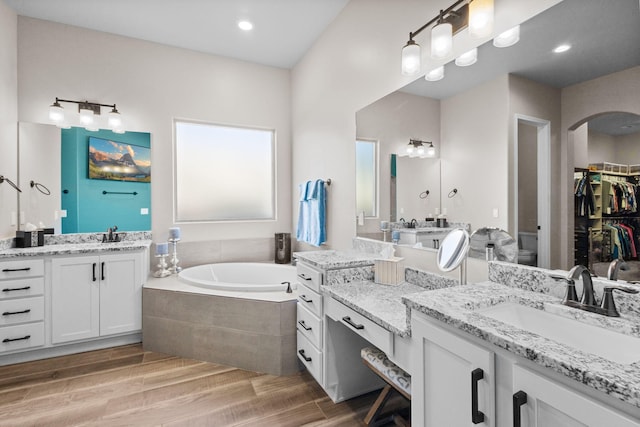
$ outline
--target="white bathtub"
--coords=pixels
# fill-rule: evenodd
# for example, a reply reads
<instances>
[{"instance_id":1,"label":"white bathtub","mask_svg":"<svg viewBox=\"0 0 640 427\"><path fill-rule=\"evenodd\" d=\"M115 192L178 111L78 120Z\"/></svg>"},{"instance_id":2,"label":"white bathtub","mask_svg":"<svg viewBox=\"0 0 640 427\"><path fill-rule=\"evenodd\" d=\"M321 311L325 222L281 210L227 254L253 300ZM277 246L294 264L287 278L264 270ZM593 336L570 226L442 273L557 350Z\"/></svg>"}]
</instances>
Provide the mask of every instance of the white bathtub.
<instances>
[{"instance_id":1,"label":"white bathtub","mask_svg":"<svg viewBox=\"0 0 640 427\"><path fill-rule=\"evenodd\" d=\"M179 273L180 280L191 285L208 289L243 292L280 292L286 290L289 282L292 290L297 288L296 267L285 265L262 263L216 263L190 267Z\"/></svg>"}]
</instances>

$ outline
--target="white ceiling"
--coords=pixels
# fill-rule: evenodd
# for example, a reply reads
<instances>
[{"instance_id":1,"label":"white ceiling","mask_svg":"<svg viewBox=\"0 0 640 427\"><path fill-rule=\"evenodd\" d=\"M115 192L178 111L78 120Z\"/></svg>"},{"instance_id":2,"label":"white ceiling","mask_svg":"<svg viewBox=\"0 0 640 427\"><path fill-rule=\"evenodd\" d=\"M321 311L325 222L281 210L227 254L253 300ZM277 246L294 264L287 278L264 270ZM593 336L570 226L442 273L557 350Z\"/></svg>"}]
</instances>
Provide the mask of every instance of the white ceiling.
<instances>
[{"instance_id":1,"label":"white ceiling","mask_svg":"<svg viewBox=\"0 0 640 427\"><path fill-rule=\"evenodd\" d=\"M283 68L292 68L345 6L349 0L3 0L20 15L62 23L227 57ZM246 19L254 23L254 29L250 32L243 32L237 26L237 21Z\"/></svg>"}]
</instances>

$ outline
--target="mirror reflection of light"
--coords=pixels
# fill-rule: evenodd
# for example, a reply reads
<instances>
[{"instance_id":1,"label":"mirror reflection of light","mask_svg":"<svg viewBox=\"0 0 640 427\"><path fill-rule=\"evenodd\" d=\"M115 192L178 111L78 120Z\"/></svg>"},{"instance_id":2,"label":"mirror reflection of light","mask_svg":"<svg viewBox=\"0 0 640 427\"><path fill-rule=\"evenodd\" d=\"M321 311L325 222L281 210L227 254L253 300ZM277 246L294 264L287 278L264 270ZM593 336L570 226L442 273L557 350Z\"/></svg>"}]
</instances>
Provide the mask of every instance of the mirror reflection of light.
<instances>
[{"instance_id":1,"label":"mirror reflection of light","mask_svg":"<svg viewBox=\"0 0 640 427\"><path fill-rule=\"evenodd\" d=\"M571 49L571 45L567 44L562 44L553 49L554 54L555 53L562 53L567 51Z\"/></svg>"}]
</instances>

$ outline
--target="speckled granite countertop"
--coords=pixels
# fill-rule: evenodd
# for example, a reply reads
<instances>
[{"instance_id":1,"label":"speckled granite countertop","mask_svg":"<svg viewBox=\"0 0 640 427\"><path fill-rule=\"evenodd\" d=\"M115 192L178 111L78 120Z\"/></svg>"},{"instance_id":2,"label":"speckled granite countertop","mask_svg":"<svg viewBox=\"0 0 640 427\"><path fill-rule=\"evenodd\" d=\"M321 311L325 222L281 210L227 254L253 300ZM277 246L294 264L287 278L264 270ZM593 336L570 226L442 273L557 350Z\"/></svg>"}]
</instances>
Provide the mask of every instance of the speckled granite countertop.
<instances>
[{"instance_id":1,"label":"speckled granite countertop","mask_svg":"<svg viewBox=\"0 0 640 427\"><path fill-rule=\"evenodd\" d=\"M507 302L512 302L529 306L567 317L571 317L640 338L640 324L626 318L611 318L566 307L560 304L558 297L524 290L490 282L485 282L480 284L408 294L402 300L409 308L420 312L513 353L582 383L634 406L640 407L640 361L630 364L615 363L603 358L523 330L483 315L476 310Z\"/></svg>"},{"instance_id":2,"label":"speckled granite countertop","mask_svg":"<svg viewBox=\"0 0 640 427\"><path fill-rule=\"evenodd\" d=\"M151 245L151 240L133 240L114 243L100 243L96 242L88 243L72 243L54 244L28 248L13 248L0 250L0 259L8 259L22 257L29 257L53 255L81 254L86 253L92 253L113 252L135 250L149 248Z\"/></svg>"},{"instance_id":3,"label":"speckled granite countertop","mask_svg":"<svg viewBox=\"0 0 640 427\"><path fill-rule=\"evenodd\" d=\"M305 262L321 269L328 270L332 269L358 267L374 264L374 260L380 258L379 255L368 253L327 250L325 251L294 252L294 257Z\"/></svg>"},{"instance_id":4,"label":"speckled granite countertop","mask_svg":"<svg viewBox=\"0 0 640 427\"><path fill-rule=\"evenodd\" d=\"M405 282L398 285L388 285L378 284L368 281L361 281L321 287L323 292L386 329L400 336L405 337L410 335L410 318L407 306L403 304L402 297L413 293L424 292L425 288Z\"/></svg>"}]
</instances>

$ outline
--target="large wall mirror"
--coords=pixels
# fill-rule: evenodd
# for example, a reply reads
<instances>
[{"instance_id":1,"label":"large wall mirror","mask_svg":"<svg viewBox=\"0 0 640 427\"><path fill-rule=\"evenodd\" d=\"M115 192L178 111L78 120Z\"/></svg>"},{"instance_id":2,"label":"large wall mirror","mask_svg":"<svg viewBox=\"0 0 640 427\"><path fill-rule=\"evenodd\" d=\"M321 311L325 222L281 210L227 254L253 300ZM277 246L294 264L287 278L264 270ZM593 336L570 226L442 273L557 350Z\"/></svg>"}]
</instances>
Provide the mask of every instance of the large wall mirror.
<instances>
[{"instance_id":1,"label":"large wall mirror","mask_svg":"<svg viewBox=\"0 0 640 427\"><path fill-rule=\"evenodd\" d=\"M391 209L385 210L385 201L391 198L391 180L385 156L401 153L412 138L434 142L439 172L439 203L428 205L411 217L423 218L438 207L447 210L449 220L470 223L472 231L485 226L505 229L522 244L521 234L546 263L535 262L542 267L569 268L574 260L561 261L560 254L567 250L558 237L573 238L561 225L560 217L573 210L573 195L563 197L562 185L571 186L563 171L574 168L573 159L566 161L564 142L569 129L561 129L561 116L565 103L562 93L565 88L640 65L640 7L636 0L609 2L602 0L565 0L521 24L519 43L507 48L496 48L490 41L478 48L478 62L463 68L451 62L445 65L445 76L441 81L429 82L422 77L356 113L357 137L380 140L379 188L381 208L378 216L357 227L357 235L382 238L379 228L381 221L391 219ZM565 43L572 47L564 53L553 53L554 48ZM540 247L540 235L547 236L546 246ZM458 190L454 197L447 196L453 188Z\"/></svg>"},{"instance_id":2,"label":"large wall mirror","mask_svg":"<svg viewBox=\"0 0 640 427\"><path fill-rule=\"evenodd\" d=\"M120 231L151 231L150 133L128 132L119 135L105 129L93 132L80 128L60 129L53 125L29 123L18 123L18 152L19 186L23 191L18 195L19 217L18 229L25 230L30 226L54 228L56 234L103 232L116 225Z\"/></svg>"}]
</instances>

